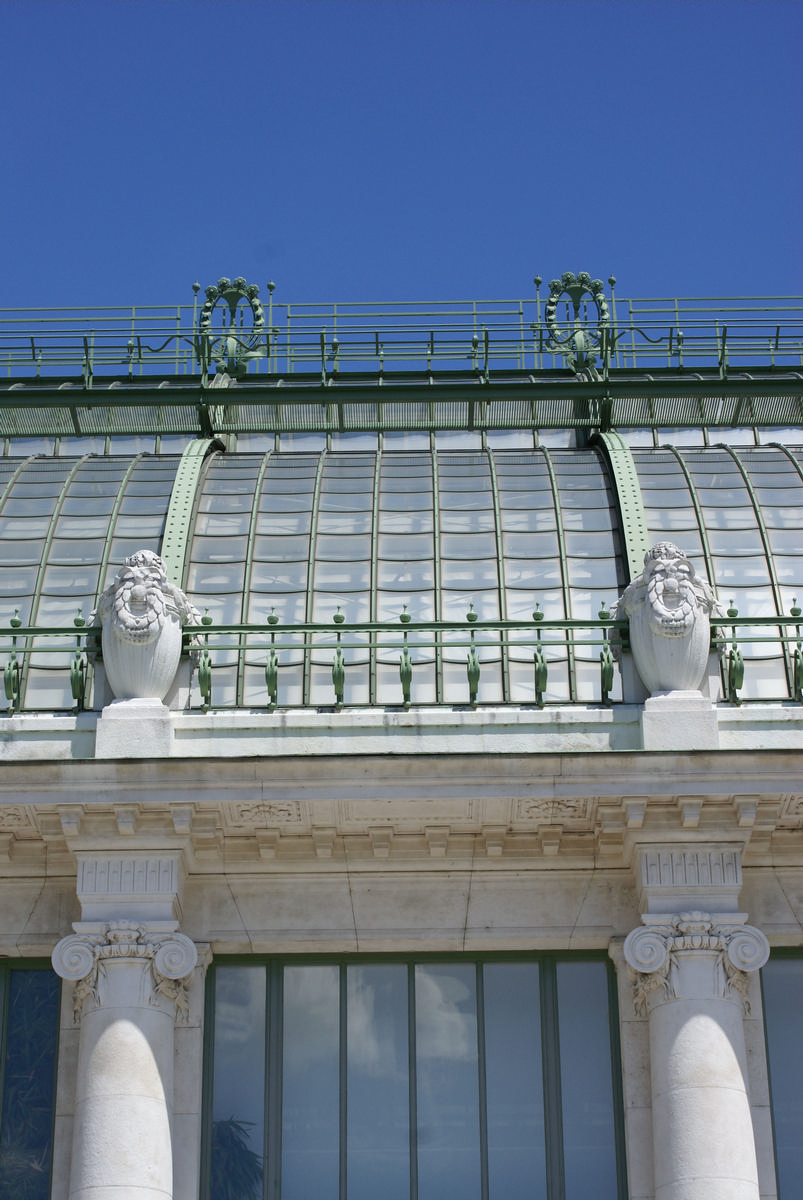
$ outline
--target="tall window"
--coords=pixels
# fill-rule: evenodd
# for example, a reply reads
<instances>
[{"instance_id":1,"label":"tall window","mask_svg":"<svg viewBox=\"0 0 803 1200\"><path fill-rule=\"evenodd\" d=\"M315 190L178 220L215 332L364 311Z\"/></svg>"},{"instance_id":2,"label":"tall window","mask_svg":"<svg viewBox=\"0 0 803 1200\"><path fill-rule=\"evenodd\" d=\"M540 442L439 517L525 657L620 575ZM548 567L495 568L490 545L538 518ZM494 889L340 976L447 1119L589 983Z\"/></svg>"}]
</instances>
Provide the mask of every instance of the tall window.
<instances>
[{"instance_id":1,"label":"tall window","mask_svg":"<svg viewBox=\"0 0 803 1200\"><path fill-rule=\"evenodd\" d=\"M793 1200L800 1195L800 1182L803 1171L803 1041L800 1036L801 1008L803 1001L803 956L782 956L774 952L769 962L762 970L762 988L769 1070L779 1200Z\"/></svg>"},{"instance_id":2,"label":"tall window","mask_svg":"<svg viewBox=\"0 0 803 1200\"><path fill-rule=\"evenodd\" d=\"M2 1098L2 1114L0 1118L0 1199L5 1200L47 1200L50 1194L51 1165L60 982L52 970L11 967L0 963L0 1094Z\"/></svg>"},{"instance_id":3,"label":"tall window","mask_svg":"<svg viewBox=\"0 0 803 1200\"><path fill-rule=\"evenodd\" d=\"M462 957L456 958L234 961L219 964L210 974L208 1019L215 1043L207 1065L208 1120L204 1195L210 1200L393 1200L565 1200L619 1200L626 1195L616 1082L619 1071L615 1040L616 1017L608 963L599 959Z\"/></svg>"}]
</instances>

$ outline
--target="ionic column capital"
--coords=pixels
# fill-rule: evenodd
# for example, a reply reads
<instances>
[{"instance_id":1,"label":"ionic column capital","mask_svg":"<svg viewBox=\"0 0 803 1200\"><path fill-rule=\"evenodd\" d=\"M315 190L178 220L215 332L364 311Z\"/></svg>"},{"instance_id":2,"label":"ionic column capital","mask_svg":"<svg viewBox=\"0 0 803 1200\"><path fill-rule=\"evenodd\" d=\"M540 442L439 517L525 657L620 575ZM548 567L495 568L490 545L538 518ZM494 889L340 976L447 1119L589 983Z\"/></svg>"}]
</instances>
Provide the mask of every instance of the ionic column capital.
<instances>
[{"instance_id":1,"label":"ionic column capital","mask_svg":"<svg viewBox=\"0 0 803 1200\"><path fill-rule=\"evenodd\" d=\"M752 925L731 922L731 917L739 918L740 913L724 916L695 911L680 913L661 922L645 917L645 925L632 931L625 940L623 949L625 960L635 973L634 1000L636 1011L640 1014L660 1000L691 998L688 994L690 982L698 999L729 999L739 997L748 1013L747 974L761 968L769 957L769 944L764 934ZM683 965L704 967L692 975Z\"/></svg>"},{"instance_id":2,"label":"ionic column capital","mask_svg":"<svg viewBox=\"0 0 803 1200\"><path fill-rule=\"evenodd\" d=\"M83 1012L109 1006L168 1008L185 1019L187 1015L186 979L197 964L197 950L191 939L177 931L176 922L155 922L148 925L121 920L109 922L84 922L74 925L75 933L62 939L53 950L52 963L55 971L64 979L75 983L73 1007L76 1022Z\"/></svg>"}]
</instances>

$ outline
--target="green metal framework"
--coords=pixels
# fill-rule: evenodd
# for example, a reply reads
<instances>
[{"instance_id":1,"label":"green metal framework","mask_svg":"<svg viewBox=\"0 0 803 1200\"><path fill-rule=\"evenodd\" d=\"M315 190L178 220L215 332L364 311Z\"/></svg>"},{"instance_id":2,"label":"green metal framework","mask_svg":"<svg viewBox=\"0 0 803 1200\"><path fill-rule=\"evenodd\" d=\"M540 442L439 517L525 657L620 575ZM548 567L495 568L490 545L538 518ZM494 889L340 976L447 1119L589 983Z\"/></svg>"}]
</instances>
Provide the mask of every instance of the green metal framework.
<instances>
[{"instance_id":1,"label":"green metal framework","mask_svg":"<svg viewBox=\"0 0 803 1200\"><path fill-rule=\"evenodd\" d=\"M0 387L0 437L181 433L208 437L224 433L370 430L564 428L587 430L691 424L709 428L798 424L803 418L803 298L622 300L603 297L601 282L568 273L552 283L545 307L537 293L529 300L428 303L278 304L271 285L267 314L245 280L223 280L209 290L199 319L197 295L193 305L122 309L0 310L0 371L4 365L9 383ZM220 329L214 327L215 305L222 298ZM210 362L217 361L220 375L209 377Z\"/></svg>"},{"instance_id":2,"label":"green metal framework","mask_svg":"<svg viewBox=\"0 0 803 1200\"><path fill-rule=\"evenodd\" d=\"M633 579L641 573L644 563L644 557L650 546L646 519L637 472L629 446L617 432L600 433L596 440L603 448L611 473L618 502L629 579Z\"/></svg>"},{"instance_id":3,"label":"green metal framework","mask_svg":"<svg viewBox=\"0 0 803 1200\"><path fill-rule=\"evenodd\" d=\"M189 443L182 456L175 479L169 505L162 544L161 555L171 579L183 581L185 577L185 560L188 549L198 485L207 456L214 450L223 448L220 442L210 438L199 438Z\"/></svg>"}]
</instances>

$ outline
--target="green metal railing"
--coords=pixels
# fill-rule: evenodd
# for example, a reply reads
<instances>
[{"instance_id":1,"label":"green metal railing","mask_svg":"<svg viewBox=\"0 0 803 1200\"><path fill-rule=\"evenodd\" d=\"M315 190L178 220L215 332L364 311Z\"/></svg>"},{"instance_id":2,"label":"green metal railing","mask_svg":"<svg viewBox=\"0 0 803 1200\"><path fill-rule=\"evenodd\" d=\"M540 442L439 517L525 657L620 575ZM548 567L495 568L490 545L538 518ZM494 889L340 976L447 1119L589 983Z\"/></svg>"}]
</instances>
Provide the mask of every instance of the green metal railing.
<instances>
[{"instance_id":1,"label":"green metal railing","mask_svg":"<svg viewBox=\"0 0 803 1200\"><path fill-rule=\"evenodd\" d=\"M66 377L90 389L98 376L123 379L147 375L201 378L210 362L209 342L228 333L249 347L247 369L251 374L316 376L324 383L358 372L383 379L386 374L464 372L487 378L491 372L524 372L563 369L566 351L554 342L555 331L577 328L568 300L561 300L550 323L540 293L529 299L492 301L276 304L271 290L264 323L255 344L242 306L233 327L225 324L224 313L207 334L198 331L199 301L185 305L58 309L0 309L0 370L11 379ZM599 370L716 368L723 376L740 365L795 368L803 367L803 297L616 299L611 288L609 320L597 349ZM595 327L594 306L584 301L579 310L582 327Z\"/></svg>"},{"instance_id":2,"label":"green metal railing","mask_svg":"<svg viewBox=\"0 0 803 1200\"><path fill-rule=\"evenodd\" d=\"M216 694L216 680L232 670L231 655L235 655L238 680L246 667L261 675L259 706L271 712L280 707L342 708L375 706L407 709L430 704L475 707L480 704L484 670L515 657L519 665L529 663L528 694L513 696L509 685L487 703L524 705L633 702L635 697L622 694L616 660L629 652L627 620L617 620L603 607L597 620L546 620L537 606L532 621L479 621L471 607L465 624L439 621L413 622L405 611L398 622L347 623L338 608L332 623L281 624L273 613L264 624L216 624L204 616L201 626L185 630L185 649L195 659L201 710L219 707L254 707L253 697L244 705L242 684L226 687L232 699L220 701ZM15 615L8 631L0 631L0 654L4 656L4 683L7 714L35 710L26 704L26 680L35 654L38 668L63 677L76 713L91 705L93 666L101 657L99 627L87 626L79 614L72 627L25 627ZM712 633L711 648L721 655L725 699L739 705L746 674L759 668L761 645L782 646L788 686L782 694L767 699L803 702L803 610L795 603L789 616L741 617L732 605ZM349 673L366 673L369 659L394 669L397 681L393 693L351 703L345 700ZM579 658L597 674L593 696L578 697L575 685L564 697L549 696L553 673L562 673ZM328 696L311 695L307 681L302 701L287 701L283 683L291 674L308 676L312 664L329 672ZM441 682L434 702L416 699L416 681L433 670ZM462 664L463 681L460 697L443 688L443 667ZM758 647L756 658L744 660L743 648ZM360 662L349 662L349 654L360 655Z\"/></svg>"}]
</instances>

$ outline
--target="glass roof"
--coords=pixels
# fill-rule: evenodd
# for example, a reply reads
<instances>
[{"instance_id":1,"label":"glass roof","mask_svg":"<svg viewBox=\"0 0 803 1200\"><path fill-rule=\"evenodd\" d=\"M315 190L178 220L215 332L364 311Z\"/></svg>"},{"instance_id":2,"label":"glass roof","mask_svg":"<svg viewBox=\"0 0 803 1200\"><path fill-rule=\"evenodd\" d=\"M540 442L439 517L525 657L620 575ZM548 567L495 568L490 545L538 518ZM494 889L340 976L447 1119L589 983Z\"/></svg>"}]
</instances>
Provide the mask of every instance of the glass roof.
<instances>
[{"instance_id":1,"label":"glass roof","mask_svg":"<svg viewBox=\"0 0 803 1200\"><path fill-rule=\"evenodd\" d=\"M348 623L396 621L407 606L411 649L420 648L417 702L465 702L465 648L451 652L448 633L437 669L431 650L416 640L415 623L437 620L464 624L470 605L481 621L529 620L537 602L547 618L593 619L604 604L611 605L627 584L616 487L602 449L600 448L290 450L268 453L211 453L203 464L191 508L182 585L194 603L217 623L264 624L273 609L282 624L330 623L338 607ZM16 608L25 625L70 627L79 609L85 619L127 555L145 547L159 552L181 456L144 454L0 458L0 627L6 628ZM803 450L773 446L678 446L632 450L650 541L672 540L686 551L726 604L733 600L743 617L788 614L795 597L803 597ZM482 700L532 701L532 633L511 632L506 648L482 648ZM283 703L323 703L331 694L331 651L309 649L301 632L285 646ZM359 649L367 634L354 634L347 652L347 703L381 703L391 679L398 692L398 650ZM264 654L242 648L216 650L216 704L264 704ZM550 700L592 700L598 691L598 646L553 645L550 649ZM58 657L33 653L26 675L26 708L71 708ZM786 662L778 639L742 648L759 669L746 671L745 696L786 695Z\"/></svg>"}]
</instances>

